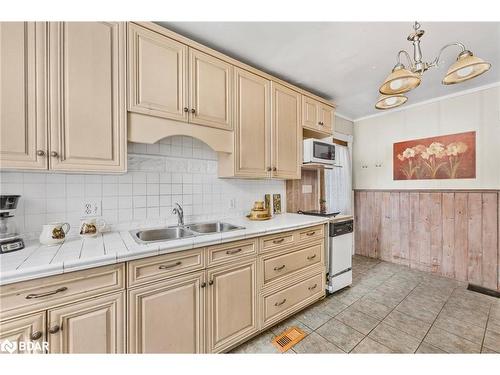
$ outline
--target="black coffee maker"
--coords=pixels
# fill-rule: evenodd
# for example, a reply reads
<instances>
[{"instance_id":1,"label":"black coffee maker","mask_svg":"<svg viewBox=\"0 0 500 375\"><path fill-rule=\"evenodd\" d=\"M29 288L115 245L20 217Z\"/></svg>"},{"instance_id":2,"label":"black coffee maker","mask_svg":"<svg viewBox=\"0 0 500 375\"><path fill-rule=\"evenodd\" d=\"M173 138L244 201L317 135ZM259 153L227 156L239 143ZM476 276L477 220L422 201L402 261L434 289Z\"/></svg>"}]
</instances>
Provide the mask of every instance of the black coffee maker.
<instances>
[{"instance_id":1,"label":"black coffee maker","mask_svg":"<svg viewBox=\"0 0 500 375\"><path fill-rule=\"evenodd\" d=\"M0 253L6 253L23 249L24 247L24 243L17 230L17 227L14 219L15 213L20 196L21 195L0 195Z\"/></svg>"}]
</instances>

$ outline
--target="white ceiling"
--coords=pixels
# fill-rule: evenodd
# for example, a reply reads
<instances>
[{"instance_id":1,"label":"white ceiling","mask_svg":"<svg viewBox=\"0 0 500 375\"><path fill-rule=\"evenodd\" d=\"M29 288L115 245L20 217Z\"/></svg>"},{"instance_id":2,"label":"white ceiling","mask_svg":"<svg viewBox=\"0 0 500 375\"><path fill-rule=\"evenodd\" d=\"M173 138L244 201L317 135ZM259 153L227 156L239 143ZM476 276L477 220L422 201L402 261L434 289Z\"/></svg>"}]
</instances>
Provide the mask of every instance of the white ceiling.
<instances>
[{"instance_id":1,"label":"white ceiling","mask_svg":"<svg viewBox=\"0 0 500 375\"><path fill-rule=\"evenodd\" d=\"M335 101L338 113L353 119L377 113L374 104L378 96L378 87L396 63L396 53L401 49L405 49L412 54L411 45L405 38L412 30L412 22L189 22L156 22L166 27L190 38L326 98ZM500 81L500 23L472 22L422 22L422 29L426 31L421 44L425 61L432 61L443 44L460 41L476 55L492 63L492 69L480 77L455 86L442 86L441 80L450 64L455 60L458 50L452 47L444 53L441 66L426 73L420 86L408 94L410 104Z\"/></svg>"}]
</instances>

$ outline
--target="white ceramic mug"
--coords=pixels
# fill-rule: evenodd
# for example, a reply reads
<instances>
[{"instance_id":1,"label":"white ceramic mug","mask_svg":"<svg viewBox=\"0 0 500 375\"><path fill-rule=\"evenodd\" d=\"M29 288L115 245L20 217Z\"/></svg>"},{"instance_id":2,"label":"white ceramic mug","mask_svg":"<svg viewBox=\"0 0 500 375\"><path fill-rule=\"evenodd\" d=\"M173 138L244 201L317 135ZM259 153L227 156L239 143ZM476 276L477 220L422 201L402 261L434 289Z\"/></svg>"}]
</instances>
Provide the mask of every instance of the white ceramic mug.
<instances>
[{"instance_id":1,"label":"white ceramic mug","mask_svg":"<svg viewBox=\"0 0 500 375\"><path fill-rule=\"evenodd\" d=\"M66 235L70 229L70 223L58 222L56 223L52 223L43 225L41 233L39 239L40 243L44 245L55 245L64 242ZM66 229L63 228L66 227Z\"/></svg>"},{"instance_id":2,"label":"white ceramic mug","mask_svg":"<svg viewBox=\"0 0 500 375\"><path fill-rule=\"evenodd\" d=\"M100 230L106 226L106 222L102 219L98 219L94 217L90 218L85 218L81 220L80 229L79 233L82 238L94 237L95 236L100 232Z\"/></svg>"}]
</instances>

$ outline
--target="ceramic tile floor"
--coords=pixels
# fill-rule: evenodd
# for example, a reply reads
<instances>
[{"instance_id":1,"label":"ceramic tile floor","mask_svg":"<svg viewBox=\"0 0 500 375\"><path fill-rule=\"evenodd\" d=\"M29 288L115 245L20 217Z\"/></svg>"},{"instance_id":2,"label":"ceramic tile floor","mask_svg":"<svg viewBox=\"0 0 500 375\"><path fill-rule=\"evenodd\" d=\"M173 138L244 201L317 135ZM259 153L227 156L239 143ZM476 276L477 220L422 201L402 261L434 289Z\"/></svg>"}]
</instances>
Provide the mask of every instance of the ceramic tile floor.
<instances>
[{"instance_id":1,"label":"ceramic tile floor","mask_svg":"<svg viewBox=\"0 0 500 375\"><path fill-rule=\"evenodd\" d=\"M414 270L407 267L360 256L353 256L353 286L329 296L236 348L232 353L279 353L270 341L290 326L296 325L307 333L306 337L286 354L305 353L500 353L500 299L465 290L467 284Z\"/></svg>"}]
</instances>

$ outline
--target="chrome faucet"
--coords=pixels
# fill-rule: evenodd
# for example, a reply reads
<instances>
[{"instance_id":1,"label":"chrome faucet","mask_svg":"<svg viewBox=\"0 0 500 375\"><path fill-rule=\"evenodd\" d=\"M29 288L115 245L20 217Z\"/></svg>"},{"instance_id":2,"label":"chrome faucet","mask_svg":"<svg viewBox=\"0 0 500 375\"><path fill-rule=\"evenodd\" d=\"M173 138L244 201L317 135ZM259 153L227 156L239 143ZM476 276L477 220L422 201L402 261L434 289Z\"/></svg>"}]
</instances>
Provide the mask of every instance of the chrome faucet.
<instances>
[{"instance_id":1,"label":"chrome faucet","mask_svg":"<svg viewBox=\"0 0 500 375\"><path fill-rule=\"evenodd\" d=\"M175 207L173 209L172 213L177 215L178 219L178 226L182 226L184 225L184 221L183 210L181 206L177 203L175 203Z\"/></svg>"}]
</instances>

